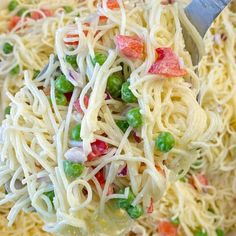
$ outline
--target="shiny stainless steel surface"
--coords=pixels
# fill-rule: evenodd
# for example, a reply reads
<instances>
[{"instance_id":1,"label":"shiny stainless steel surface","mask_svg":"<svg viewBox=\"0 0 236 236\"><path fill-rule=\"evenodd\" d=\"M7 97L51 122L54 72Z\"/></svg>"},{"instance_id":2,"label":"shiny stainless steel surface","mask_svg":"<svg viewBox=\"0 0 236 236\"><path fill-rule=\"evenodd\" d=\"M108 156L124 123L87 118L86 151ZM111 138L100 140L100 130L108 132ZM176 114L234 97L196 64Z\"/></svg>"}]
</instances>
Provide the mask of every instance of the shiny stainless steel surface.
<instances>
[{"instance_id":1,"label":"shiny stainless steel surface","mask_svg":"<svg viewBox=\"0 0 236 236\"><path fill-rule=\"evenodd\" d=\"M211 25L214 20L222 11L231 1L232 0L192 0L192 2L186 7L185 12L188 18L191 22L196 28L203 38L208 29Z\"/></svg>"},{"instance_id":2,"label":"shiny stainless steel surface","mask_svg":"<svg viewBox=\"0 0 236 236\"><path fill-rule=\"evenodd\" d=\"M188 18L190 21L195 27L202 37L204 37L204 36L211 25L215 19L231 1L232 0L192 0L192 1L185 9L185 13ZM190 52L193 62L194 65L197 65L200 60L200 55L196 55L197 53L196 47L191 39L190 40L188 34L184 29L183 31L186 44L186 49Z\"/></svg>"}]
</instances>

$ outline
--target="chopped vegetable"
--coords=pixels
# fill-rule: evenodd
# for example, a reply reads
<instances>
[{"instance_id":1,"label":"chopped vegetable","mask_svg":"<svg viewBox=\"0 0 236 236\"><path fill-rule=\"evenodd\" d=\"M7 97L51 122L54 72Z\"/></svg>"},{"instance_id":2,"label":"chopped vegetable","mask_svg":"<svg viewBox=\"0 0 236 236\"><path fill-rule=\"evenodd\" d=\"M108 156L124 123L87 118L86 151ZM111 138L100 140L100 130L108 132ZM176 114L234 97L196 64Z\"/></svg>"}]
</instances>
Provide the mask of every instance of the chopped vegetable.
<instances>
[{"instance_id":1,"label":"chopped vegetable","mask_svg":"<svg viewBox=\"0 0 236 236\"><path fill-rule=\"evenodd\" d=\"M69 149L65 152L64 156L66 159L67 160L77 163L85 163L83 162L87 161L87 157L84 152L82 147L73 147Z\"/></svg>"},{"instance_id":2,"label":"chopped vegetable","mask_svg":"<svg viewBox=\"0 0 236 236\"><path fill-rule=\"evenodd\" d=\"M65 6L63 7L66 13L69 13L73 11L73 7L69 6Z\"/></svg>"},{"instance_id":3,"label":"chopped vegetable","mask_svg":"<svg viewBox=\"0 0 236 236\"><path fill-rule=\"evenodd\" d=\"M125 56L132 59L139 59L143 58L144 48L144 43L142 39L137 36L133 36L117 35L115 39L118 50Z\"/></svg>"},{"instance_id":4,"label":"chopped vegetable","mask_svg":"<svg viewBox=\"0 0 236 236\"><path fill-rule=\"evenodd\" d=\"M207 186L208 185L208 181L205 175L203 174L199 174L198 173L197 178L201 185Z\"/></svg>"},{"instance_id":5,"label":"chopped vegetable","mask_svg":"<svg viewBox=\"0 0 236 236\"><path fill-rule=\"evenodd\" d=\"M153 202L153 198L151 198L149 208L148 206L147 213L151 214L153 212L154 208Z\"/></svg>"},{"instance_id":6,"label":"chopped vegetable","mask_svg":"<svg viewBox=\"0 0 236 236\"><path fill-rule=\"evenodd\" d=\"M81 124L77 124L71 131L71 139L76 141L80 141L81 139L80 133L81 131Z\"/></svg>"},{"instance_id":7,"label":"chopped vegetable","mask_svg":"<svg viewBox=\"0 0 236 236\"><path fill-rule=\"evenodd\" d=\"M131 133L132 137L134 138L135 142L140 143L141 143L142 139L138 134L136 131L137 130L132 130Z\"/></svg>"},{"instance_id":8,"label":"chopped vegetable","mask_svg":"<svg viewBox=\"0 0 236 236\"><path fill-rule=\"evenodd\" d=\"M197 230L194 234L194 236L208 236L207 232L205 232L201 229Z\"/></svg>"},{"instance_id":9,"label":"chopped vegetable","mask_svg":"<svg viewBox=\"0 0 236 236\"><path fill-rule=\"evenodd\" d=\"M127 176L128 172L128 168L127 164L123 167L122 165L121 170L119 167L119 170L117 174L117 176L122 177Z\"/></svg>"},{"instance_id":10,"label":"chopped vegetable","mask_svg":"<svg viewBox=\"0 0 236 236\"><path fill-rule=\"evenodd\" d=\"M137 102L137 99L129 88L130 84L129 82L126 82L122 84L121 93L121 97L124 102L128 103L132 103Z\"/></svg>"},{"instance_id":11,"label":"chopped vegetable","mask_svg":"<svg viewBox=\"0 0 236 236\"><path fill-rule=\"evenodd\" d=\"M110 9L115 9L119 8L119 5L117 0L108 0L107 3L107 7Z\"/></svg>"},{"instance_id":12,"label":"chopped vegetable","mask_svg":"<svg viewBox=\"0 0 236 236\"><path fill-rule=\"evenodd\" d=\"M101 156L107 153L108 149L109 148L107 143L103 141L99 140L97 140L91 144L92 151L88 156L88 161L92 161L96 159L96 158Z\"/></svg>"},{"instance_id":13,"label":"chopped vegetable","mask_svg":"<svg viewBox=\"0 0 236 236\"><path fill-rule=\"evenodd\" d=\"M13 49L13 45L7 42L5 43L4 43L3 47L3 51L5 54L9 54L12 53Z\"/></svg>"},{"instance_id":14,"label":"chopped vegetable","mask_svg":"<svg viewBox=\"0 0 236 236\"><path fill-rule=\"evenodd\" d=\"M32 11L34 12L31 12L31 18L35 20L39 20L43 18L43 16L40 12L36 11ZM49 9L40 9L44 14L46 17L50 17L53 16L53 12Z\"/></svg>"},{"instance_id":15,"label":"chopped vegetable","mask_svg":"<svg viewBox=\"0 0 236 236\"><path fill-rule=\"evenodd\" d=\"M67 104L67 100L66 96L62 93L58 92L55 93L56 104L58 105L65 106Z\"/></svg>"},{"instance_id":16,"label":"chopped vegetable","mask_svg":"<svg viewBox=\"0 0 236 236\"><path fill-rule=\"evenodd\" d=\"M174 225L178 226L180 223L179 217L174 218L170 219L170 222Z\"/></svg>"},{"instance_id":17,"label":"chopped vegetable","mask_svg":"<svg viewBox=\"0 0 236 236\"><path fill-rule=\"evenodd\" d=\"M127 212L132 219L136 219L140 217L142 215L143 215L144 212L143 209L140 205L135 205L137 206L130 206L127 210Z\"/></svg>"},{"instance_id":18,"label":"chopped vegetable","mask_svg":"<svg viewBox=\"0 0 236 236\"><path fill-rule=\"evenodd\" d=\"M4 113L6 114L4 115L9 115L11 110L11 106L7 106L5 109Z\"/></svg>"},{"instance_id":19,"label":"chopped vegetable","mask_svg":"<svg viewBox=\"0 0 236 236\"><path fill-rule=\"evenodd\" d=\"M97 180L102 188L104 187L106 180L105 181L104 170L102 169L96 173L95 176L97 179Z\"/></svg>"},{"instance_id":20,"label":"chopped vegetable","mask_svg":"<svg viewBox=\"0 0 236 236\"><path fill-rule=\"evenodd\" d=\"M126 115L128 124L133 127L136 128L140 127L142 124L142 116L140 112L140 110L137 106L136 108L133 108L128 111Z\"/></svg>"},{"instance_id":21,"label":"chopped vegetable","mask_svg":"<svg viewBox=\"0 0 236 236\"><path fill-rule=\"evenodd\" d=\"M107 88L106 89L113 98L117 98L120 97L121 93L121 86L122 88L123 81L122 77L118 74L113 74L108 77L107 86Z\"/></svg>"},{"instance_id":22,"label":"chopped vegetable","mask_svg":"<svg viewBox=\"0 0 236 236\"><path fill-rule=\"evenodd\" d=\"M66 45L77 46L79 43L79 35L77 34L67 34L65 38L64 37L64 41Z\"/></svg>"},{"instance_id":23,"label":"chopped vegetable","mask_svg":"<svg viewBox=\"0 0 236 236\"><path fill-rule=\"evenodd\" d=\"M186 177L182 177L178 179L180 180L178 181L185 182L187 181Z\"/></svg>"},{"instance_id":24,"label":"chopped vegetable","mask_svg":"<svg viewBox=\"0 0 236 236\"><path fill-rule=\"evenodd\" d=\"M33 80L36 79L40 72L40 70L38 70L34 69L33 72L34 72L33 76Z\"/></svg>"},{"instance_id":25,"label":"chopped vegetable","mask_svg":"<svg viewBox=\"0 0 236 236\"><path fill-rule=\"evenodd\" d=\"M172 134L168 132L161 132L157 137L155 141L155 145L156 149L157 149L162 152L168 152L174 147L175 143L175 142L174 138Z\"/></svg>"},{"instance_id":26,"label":"chopped vegetable","mask_svg":"<svg viewBox=\"0 0 236 236\"><path fill-rule=\"evenodd\" d=\"M53 190L51 191L45 192L44 195L46 195L50 200L53 205L53 200L55 196L55 194Z\"/></svg>"},{"instance_id":27,"label":"chopped vegetable","mask_svg":"<svg viewBox=\"0 0 236 236\"><path fill-rule=\"evenodd\" d=\"M83 165L79 163L75 163L67 160L64 160L63 163L64 171L66 175L66 176L70 177L75 178L79 177L82 173L84 169L84 166Z\"/></svg>"},{"instance_id":28,"label":"chopped vegetable","mask_svg":"<svg viewBox=\"0 0 236 236\"><path fill-rule=\"evenodd\" d=\"M163 221L159 223L158 228L158 232L159 232L161 236L177 236L177 227L171 223L167 221Z\"/></svg>"},{"instance_id":29,"label":"chopped vegetable","mask_svg":"<svg viewBox=\"0 0 236 236\"><path fill-rule=\"evenodd\" d=\"M225 235L223 230L221 229L216 229L216 232L217 236L224 236Z\"/></svg>"},{"instance_id":30,"label":"chopped vegetable","mask_svg":"<svg viewBox=\"0 0 236 236\"><path fill-rule=\"evenodd\" d=\"M119 128L124 132L122 133L125 133L129 126L128 122L126 121L128 120L117 120L116 123Z\"/></svg>"},{"instance_id":31,"label":"chopped vegetable","mask_svg":"<svg viewBox=\"0 0 236 236\"><path fill-rule=\"evenodd\" d=\"M55 87L57 91L64 93L72 92L74 88L73 84L69 81L67 80L65 75L62 75L58 76L55 82Z\"/></svg>"},{"instance_id":32,"label":"chopped vegetable","mask_svg":"<svg viewBox=\"0 0 236 236\"><path fill-rule=\"evenodd\" d=\"M13 16L9 22L8 27L8 28L10 31L14 29L21 19L21 17L17 16Z\"/></svg>"},{"instance_id":33,"label":"chopped vegetable","mask_svg":"<svg viewBox=\"0 0 236 236\"><path fill-rule=\"evenodd\" d=\"M128 209L131 205L131 204L135 198L135 196L131 189L129 189L128 199L127 197L127 199L123 198L121 198L117 199L117 203L118 207L124 209ZM125 189L122 189L118 192L121 194L123 194L125 191Z\"/></svg>"},{"instance_id":34,"label":"chopped vegetable","mask_svg":"<svg viewBox=\"0 0 236 236\"><path fill-rule=\"evenodd\" d=\"M11 0L9 4L8 5L8 10L11 11L15 10L16 8L19 4L16 0Z\"/></svg>"},{"instance_id":35,"label":"chopped vegetable","mask_svg":"<svg viewBox=\"0 0 236 236\"><path fill-rule=\"evenodd\" d=\"M107 55L106 55L102 53L95 53L95 57L92 59L92 63L95 67L96 62L97 63L101 66L104 64L107 58Z\"/></svg>"},{"instance_id":36,"label":"chopped vegetable","mask_svg":"<svg viewBox=\"0 0 236 236\"><path fill-rule=\"evenodd\" d=\"M13 75L18 75L20 71L20 67L21 66L17 65L12 69L10 70L10 74Z\"/></svg>"},{"instance_id":37,"label":"chopped vegetable","mask_svg":"<svg viewBox=\"0 0 236 236\"><path fill-rule=\"evenodd\" d=\"M66 62L68 63L75 69L78 67L77 62L77 56L75 55L66 55Z\"/></svg>"},{"instance_id":38,"label":"chopped vegetable","mask_svg":"<svg viewBox=\"0 0 236 236\"><path fill-rule=\"evenodd\" d=\"M17 12L17 16L21 16L25 13L24 12L28 10L29 9L22 7L24 8L22 8ZM28 15L28 14L27 13L27 15ZM29 15L30 15L30 14L29 13Z\"/></svg>"},{"instance_id":39,"label":"chopped vegetable","mask_svg":"<svg viewBox=\"0 0 236 236\"><path fill-rule=\"evenodd\" d=\"M160 48L156 49L158 55L159 55L154 63L149 70L149 73L153 74L157 74L166 77L175 77L184 76L188 73L187 72L186 70L181 68L179 60L177 56L173 51L171 48Z\"/></svg>"},{"instance_id":40,"label":"chopped vegetable","mask_svg":"<svg viewBox=\"0 0 236 236\"><path fill-rule=\"evenodd\" d=\"M82 113L83 113L83 111L80 104L79 99L77 99L74 103L74 107L77 112ZM85 108L88 108L89 100L89 98L86 94L84 97L84 102Z\"/></svg>"}]
</instances>

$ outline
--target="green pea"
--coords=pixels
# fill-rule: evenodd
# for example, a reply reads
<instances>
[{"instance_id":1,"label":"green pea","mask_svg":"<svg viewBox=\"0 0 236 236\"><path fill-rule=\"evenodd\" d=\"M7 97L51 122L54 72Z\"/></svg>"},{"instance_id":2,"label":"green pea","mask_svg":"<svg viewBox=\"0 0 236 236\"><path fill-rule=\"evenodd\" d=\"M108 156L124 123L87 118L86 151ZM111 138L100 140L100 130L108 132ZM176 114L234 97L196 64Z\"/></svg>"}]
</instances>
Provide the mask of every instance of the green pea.
<instances>
[{"instance_id":1,"label":"green pea","mask_svg":"<svg viewBox=\"0 0 236 236\"><path fill-rule=\"evenodd\" d=\"M55 93L56 104L62 106L66 106L67 104L67 100L66 96L62 93L58 92Z\"/></svg>"},{"instance_id":2,"label":"green pea","mask_svg":"<svg viewBox=\"0 0 236 236\"><path fill-rule=\"evenodd\" d=\"M10 3L8 5L8 10L11 11L16 10L14 9L18 6L18 2L15 0L14 0L10 1Z\"/></svg>"},{"instance_id":3,"label":"green pea","mask_svg":"<svg viewBox=\"0 0 236 236\"><path fill-rule=\"evenodd\" d=\"M126 115L128 124L133 127L136 128L140 127L142 124L142 116L140 112L140 110L137 106L137 108L133 108L128 111Z\"/></svg>"},{"instance_id":4,"label":"green pea","mask_svg":"<svg viewBox=\"0 0 236 236\"><path fill-rule=\"evenodd\" d=\"M21 16L25 13L24 12L28 10L27 8L22 8L17 12L17 16ZM29 16L31 14L29 13L25 16Z\"/></svg>"},{"instance_id":5,"label":"green pea","mask_svg":"<svg viewBox=\"0 0 236 236\"><path fill-rule=\"evenodd\" d=\"M69 6L65 6L63 7L66 13L69 13L73 11L73 7Z\"/></svg>"},{"instance_id":6,"label":"green pea","mask_svg":"<svg viewBox=\"0 0 236 236\"><path fill-rule=\"evenodd\" d=\"M197 230L194 234L194 236L208 236L207 232L205 232L201 229Z\"/></svg>"},{"instance_id":7,"label":"green pea","mask_svg":"<svg viewBox=\"0 0 236 236\"><path fill-rule=\"evenodd\" d=\"M4 113L6 114L4 115L9 115L11 110L11 106L7 106L5 109Z\"/></svg>"},{"instance_id":8,"label":"green pea","mask_svg":"<svg viewBox=\"0 0 236 236\"><path fill-rule=\"evenodd\" d=\"M217 236L224 236L225 235L223 230L219 228L220 229L216 229L216 232Z\"/></svg>"},{"instance_id":9,"label":"green pea","mask_svg":"<svg viewBox=\"0 0 236 236\"><path fill-rule=\"evenodd\" d=\"M118 207L124 209L128 209L131 205L131 204L135 198L135 196L131 189L129 189L128 199L127 197L127 199L121 198L117 199L117 203ZM123 194L125 190L126 189L122 189L118 192L122 194Z\"/></svg>"},{"instance_id":10,"label":"green pea","mask_svg":"<svg viewBox=\"0 0 236 236\"><path fill-rule=\"evenodd\" d=\"M34 72L33 76L33 80L36 79L40 72L40 70L38 70L34 69L33 72Z\"/></svg>"},{"instance_id":11,"label":"green pea","mask_svg":"<svg viewBox=\"0 0 236 236\"><path fill-rule=\"evenodd\" d=\"M84 166L82 164L76 163L66 160L64 160L63 163L64 171L66 175L66 176L70 177L75 178L79 177L82 173L84 169Z\"/></svg>"},{"instance_id":12,"label":"green pea","mask_svg":"<svg viewBox=\"0 0 236 236\"><path fill-rule=\"evenodd\" d=\"M44 195L46 195L50 200L53 205L53 200L55 196L54 190L51 191L45 192L44 191Z\"/></svg>"},{"instance_id":13,"label":"green pea","mask_svg":"<svg viewBox=\"0 0 236 236\"><path fill-rule=\"evenodd\" d=\"M113 74L108 77L107 86L107 88L106 88L109 93L113 98L117 98L120 97L121 93L121 89L123 82L123 81L122 77L118 74Z\"/></svg>"},{"instance_id":14,"label":"green pea","mask_svg":"<svg viewBox=\"0 0 236 236\"><path fill-rule=\"evenodd\" d=\"M7 42L5 43L4 43L3 47L3 51L5 54L9 54L12 53L13 49L13 45Z\"/></svg>"},{"instance_id":15,"label":"green pea","mask_svg":"<svg viewBox=\"0 0 236 236\"><path fill-rule=\"evenodd\" d=\"M77 56L75 55L66 55L66 62L70 64L74 69L78 68L77 61Z\"/></svg>"},{"instance_id":16,"label":"green pea","mask_svg":"<svg viewBox=\"0 0 236 236\"><path fill-rule=\"evenodd\" d=\"M157 149L162 152L168 152L174 147L175 143L175 142L174 138L172 134L168 132L161 132L157 137L155 141L155 145L156 149Z\"/></svg>"},{"instance_id":17,"label":"green pea","mask_svg":"<svg viewBox=\"0 0 236 236\"><path fill-rule=\"evenodd\" d=\"M179 177L179 181L184 182L188 181L187 180L185 176L180 178Z\"/></svg>"},{"instance_id":18,"label":"green pea","mask_svg":"<svg viewBox=\"0 0 236 236\"><path fill-rule=\"evenodd\" d=\"M72 92L74 88L73 84L69 81L67 80L65 75L62 75L58 76L55 82L55 87L57 91L64 93Z\"/></svg>"},{"instance_id":19,"label":"green pea","mask_svg":"<svg viewBox=\"0 0 236 236\"><path fill-rule=\"evenodd\" d=\"M92 59L92 63L95 67L96 63L97 63L101 66L104 64L107 58L107 55L106 55L102 53L95 53L95 57Z\"/></svg>"},{"instance_id":20,"label":"green pea","mask_svg":"<svg viewBox=\"0 0 236 236\"><path fill-rule=\"evenodd\" d=\"M172 224L176 225L176 226L180 224L180 222L179 217L175 217L177 218L171 218L170 221Z\"/></svg>"},{"instance_id":21,"label":"green pea","mask_svg":"<svg viewBox=\"0 0 236 236\"><path fill-rule=\"evenodd\" d=\"M116 123L119 128L124 132L122 133L125 133L129 126L128 122L125 120L117 120Z\"/></svg>"},{"instance_id":22,"label":"green pea","mask_svg":"<svg viewBox=\"0 0 236 236\"><path fill-rule=\"evenodd\" d=\"M81 139L80 133L81 131L81 124L77 124L71 131L71 139L73 140L80 141Z\"/></svg>"},{"instance_id":23,"label":"green pea","mask_svg":"<svg viewBox=\"0 0 236 236\"><path fill-rule=\"evenodd\" d=\"M140 205L135 205L137 206L130 206L127 210L127 212L132 219L136 219L140 217L142 215L143 215L144 212L143 209Z\"/></svg>"},{"instance_id":24,"label":"green pea","mask_svg":"<svg viewBox=\"0 0 236 236\"><path fill-rule=\"evenodd\" d=\"M124 102L128 103L132 103L137 102L137 99L129 88L130 84L129 82L126 82L122 84L121 93L121 97Z\"/></svg>"},{"instance_id":25,"label":"green pea","mask_svg":"<svg viewBox=\"0 0 236 236\"><path fill-rule=\"evenodd\" d=\"M12 69L11 68L10 72L11 75L15 75L19 74L20 70L20 66L18 65L17 65Z\"/></svg>"}]
</instances>

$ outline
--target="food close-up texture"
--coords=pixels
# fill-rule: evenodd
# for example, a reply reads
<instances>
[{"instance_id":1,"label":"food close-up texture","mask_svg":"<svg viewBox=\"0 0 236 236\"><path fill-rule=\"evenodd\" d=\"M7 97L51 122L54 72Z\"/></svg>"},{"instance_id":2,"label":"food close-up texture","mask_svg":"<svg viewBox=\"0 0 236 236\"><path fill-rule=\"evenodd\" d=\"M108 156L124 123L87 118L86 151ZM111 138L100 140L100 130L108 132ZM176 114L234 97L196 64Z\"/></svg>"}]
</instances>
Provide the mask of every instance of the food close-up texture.
<instances>
[{"instance_id":1,"label":"food close-up texture","mask_svg":"<svg viewBox=\"0 0 236 236\"><path fill-rule=\"evenodd\" d=\"M213 236L236 235L236 142L236 13L233 5L226 7L202 39L186 17L184 10L189 1L145 0L122 1L118 0L50 0L5 0L0 2L0 194L0 236L43 236L49 235L77 236L117 235L134 236ZM186 49L182 29L184 23L200 53L204 53L199 65L193 65L190 54Z\"/></svg>"}]
</instances>

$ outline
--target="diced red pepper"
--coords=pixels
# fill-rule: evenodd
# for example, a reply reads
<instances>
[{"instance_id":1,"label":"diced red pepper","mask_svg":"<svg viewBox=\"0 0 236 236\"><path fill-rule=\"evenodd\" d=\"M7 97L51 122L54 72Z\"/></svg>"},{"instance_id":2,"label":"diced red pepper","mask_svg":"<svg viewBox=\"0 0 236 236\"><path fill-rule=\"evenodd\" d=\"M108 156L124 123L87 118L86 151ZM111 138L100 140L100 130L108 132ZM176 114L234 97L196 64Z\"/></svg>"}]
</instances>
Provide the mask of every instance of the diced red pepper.
<instances>
[{"instance_id":1,"label":"diced red pepper","mask_svg":"<svg viewBox=\"0 0 236 236\"><path fill-rule=\"evenodd\" d=\"M148 206L147 213L151 214L152 213L154 209L153 202L153 198L151 198L149 208Z\"/></svg>"},{"instance_id":2,"label":"diced red pepper","mask_svg":"<svg viewBox=\"0 0 236 236\"><path fill-rule=\"evenodd\" d=\"M80 104L79 99L77 99L74 103L74 107L77 112L82 113L83 113L83 111ZM89 102L89 98L86 94L84 97L84 104L87 109Z\"/></svg>"},{"instance_id":3,"label":"diced red pepper","mask_svg":"<svg viewBox=\"0 0 236 236\"><path fill-rule=\"evenodd\" d=\"M97 179L99 183L102 187L102 189L106 181L105 178L104 174L104 170L102 168L101 170L97 172L95 176Z\"/></svg>"},{"instance_id":4,"label":"diced red pepper","mask_svg":"<svg viewBox=\"0 0 236 236\"><path fill-rule=\"evenodd\" d=\"M108 0L107 3L107 7L112 10L115 9L119 8L120 7L117 0Z\"/></svg>"},{"instance_id":5,"label":"diced red pepper","mask_svg":"<svg viewBox=\"0 0 236 236\"><path fill-rule=\"evenodd\" d=\"M149 70L149 73L153 74L157 74L166 77L175 77L184 76L188 73L187 72L186 70L181 68L180 65L179 60L177 56L173 51L171 48L160 48L156 49L158 56L156 60Z\"/></svg>"},{"instance_id":6,"label":"diced red pepper","mask_svg":"<svg viewBox=\"0 0 236 236\"><path fill-rule=\"evenodd\" d=\"M68 33L64 39L64 43L67 45L77 46L79 43L79 34L72 33ZM85 30L83 31L86 37L88 34L88 30ZM90 26L90 23L86 22L88 23L84 23L84 25L89 26Z\"/></svg>"},{"instance_id":7,"label":"diced red pepper","mask_svg":"<svg viewBox=\"0 0 236 236\"><path fill-rule=\"evenodd\" d=\"M77 46L79 43L79 35L77 34L67 34L65 39L64 37L64 42L66 45L70 45Z\"/></svg>"},{"instance_id":8,"label":"diced red pepper","mask_svg":"<svg viewBox=\"0 0 236 236\"><path fill-rule=\"evenodd\" d=\"M197 177L198 180L202 185L207 186L208 185L208 181L205 175L203 174L198 174Z\"/></svg>"},{"instance_id":9,"label":"diced red pepper","mask_svg":"<svg viewBox=\"0 0 236 236\"><path fill-rule=\"evenodd\" d=\"M167 221L163 221L159 223L158 228L158 232L159 232L161 236L177 236L177 227L175 226L171 223Z\"/></svg>"},{"instance_id":10,"label":"diced red pepper","mask_svg":"<svg viewBox=\"0 0 236 236\"><path fill-rule=\"evenodd\" d=\"M158 163L156 166L155 166L158 172L164 176L165 176L165 172Z\"/></svg>"},{"instance_id":11,"label":"diced red pepper","mask_svg":"<svg viewBox=\"0 0 236 236\"><path fill-rule=\"evenodd\" d=\"M142 39L137 36L133 36L117 35L116 38L116 44L120 52L125 56L132 59L140 59L143 57L144 47L144 43Z\"/></svg>"},{"instance_id":12,"label":"diced red pepper","mask_svg":"<svg viewBox=\"0 0 236 236\"><path fill-rule=\"evenodd\" d=\"M199 174L198 173L197 178L201 185L206 186L208 185L208 181L205 175L201 174ZM191 184L196 190L197 188L197 187L193 177L191 176L188 180L189 184Z\"/></svg>"},{"instance_id":13,"label":"diced red pepper","mask_svg":"<svg viewBox=\"0 0 236 236\"><path fill-rule=\"evenodd\" d=\"M91 144L92 151L88 156L88 161L92 161L96 159L96 158L101 156L107 153L108 149L108 144L106 142L99 140L97 140Z\"/></svg>"},{"instance_id":14,"label":"diced red pepper","mask_svg":"<svg viewBox=\"0 0 236 236\"><path fill-rule=\"evenodd\" d=\"M102 15L100 16L99 17L99 21L106 21L108 18L106 16Z\"/></svg>"},{"instance_id":15,"label":"diced red pepper","mask_svg":"<svg viewBox=\"0 0 236 236\"><path fill-rule=\"evenodd\" d=\"M14 28L15 28L17 24L18 24L21 19L21 17L17 16L13 16L9 22L8 27L8 28L10 31Z\"/></svg>"},{"instance_id":16,"label":"diced red pepper","mask_svg":"<svg viewBox=\"0 0 236 236\"><path fill-rule=\"evenodd\" d=\"M35 20L38 20L43 18L43 16L40 12L36 11L32 11L34 12L31 12L31 18ZM45 17L49 17L53 16L53 12L51 10L47 9L39 9L47 16Z\"/></svg>"}]
</instances>

